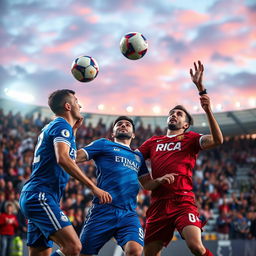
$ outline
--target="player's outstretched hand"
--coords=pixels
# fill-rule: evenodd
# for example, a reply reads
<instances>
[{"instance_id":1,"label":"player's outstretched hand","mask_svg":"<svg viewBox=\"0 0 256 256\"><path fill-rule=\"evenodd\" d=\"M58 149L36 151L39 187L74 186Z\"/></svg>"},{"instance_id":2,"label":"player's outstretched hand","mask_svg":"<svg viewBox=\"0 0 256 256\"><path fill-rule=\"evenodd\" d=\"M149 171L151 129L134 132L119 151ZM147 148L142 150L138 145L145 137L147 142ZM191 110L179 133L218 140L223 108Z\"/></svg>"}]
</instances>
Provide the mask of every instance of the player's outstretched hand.
<instances>
[{"instance_id":1,"label":"player's outstretched hand","mask_svg":"<svg viewBox=\"0 0 256 256\"><path fill-rule=\"evenodd\" d=\"M194 72L191 68L190 71L191 79L195 85L196 85L199 92L203 91L204 90L203 81L203 77L204 67L202 63L200 62L202 61L198 61L198 65L195 61L194 64Z\"/></svg>"},{"instance_id":2,"label":"player's outstretched hand","mask_svg":"<svg viewBox=\"0 0 256 256\"><path fill-rule=\"evenodd\" d=\"M175 176L179 175L175 173L170 173L172 174L167 174L159 178L155 179L155 181L161 184L166 183L170 183L168 184L174 183L175 179Z\"/></svg>"},{"instance_id":3,"label":"player's outstretched hand","mask_svg":"<svg viewBox=\"0 0 256 256\"><path fill-rule=\"evenodd\" d=\"M100 205L101 204L111 203L112 202L112 198L110 194L107 192L97 187L93 188L95 189L92 189L93 194L99 198Z\"/></svg>"}]
</instances>

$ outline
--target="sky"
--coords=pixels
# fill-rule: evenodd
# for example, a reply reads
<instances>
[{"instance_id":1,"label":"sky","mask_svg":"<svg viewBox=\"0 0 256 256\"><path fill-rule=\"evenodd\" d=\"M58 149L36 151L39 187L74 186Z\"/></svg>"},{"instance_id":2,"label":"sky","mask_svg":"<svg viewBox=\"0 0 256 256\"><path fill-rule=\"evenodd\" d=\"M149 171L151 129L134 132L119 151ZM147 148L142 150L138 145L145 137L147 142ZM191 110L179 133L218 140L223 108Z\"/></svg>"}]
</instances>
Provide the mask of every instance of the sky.
<instances>
[{"instance_id":1,"label":"sky","mask_svg":"<svg viewBox=\"0 0 256 256\"><path fill-rule=\"evenodd\" d=\"M47 98L53 90L68 88L75 91L84 112L114 114L145 115L166 115L169 109L177 104L182 104L193 113L202 113L195 85L191 81L189 70L195 61L200 60L204 65L204 84L211 99L213 112L252 108L256 107L256 0L123 0L22 0L0 0L0 80L0 97L8 98L14 95L25 102L47 107ZM129 32L140 32L146 37L149 46L146 55L138 60L129 60L121 54L119 45L122 36ZM90 83L82 83L74 79L70 71L73 60L82 54L94 57L99 64L99 75ZM31 95L31 100L27 98L27 94Z\"/></svg>"}]
</instances>

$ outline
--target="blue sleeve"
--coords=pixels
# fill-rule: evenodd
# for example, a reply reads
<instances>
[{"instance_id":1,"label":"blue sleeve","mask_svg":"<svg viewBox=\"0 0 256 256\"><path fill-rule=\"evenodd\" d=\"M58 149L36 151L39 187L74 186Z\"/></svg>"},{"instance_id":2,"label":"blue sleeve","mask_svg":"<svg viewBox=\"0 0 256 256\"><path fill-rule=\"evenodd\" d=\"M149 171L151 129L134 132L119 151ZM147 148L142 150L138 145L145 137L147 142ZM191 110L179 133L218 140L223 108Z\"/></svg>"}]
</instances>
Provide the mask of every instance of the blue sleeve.
<instances>
[{"instance_id":1,"label":"blue sleeve","mask_svg":"<svg viewBox=\"0 0 256 256\"><path fill-rule=\"evenodd\" d=\"M141 157L141 164L142 162L140 169L138 173L138 177L139 177L150 174L150 173L147 167L144 159L142 155Z\"/></svg>"},{"instance_id":2,"label":"blue sleeve","mask_svg":"<svg viewBox=\"0 0 256 256\"><path fill-rule=\"evenodd\" d=\"M72 128L68 123L64 122L58 122L52 127L50 132L53 142L53 144L60 142L64 142L65 143L70 147L71 147L71 143L73 138L73 132Z\"/></svg>"},{"instance_id":3,"label":"blue sleeve","mask_svg":"<svg viewBox=\"0 0 256 256\"><path fill-rule=\"evenodd\" d=\"M93 159L98 156L101 152L101 155L106 141L106 139L100 139L95 141L94 141L89 144L86 146L82 148L85 152L87 156L87 158L88 160Z\"/></svg>"}]
</instances>

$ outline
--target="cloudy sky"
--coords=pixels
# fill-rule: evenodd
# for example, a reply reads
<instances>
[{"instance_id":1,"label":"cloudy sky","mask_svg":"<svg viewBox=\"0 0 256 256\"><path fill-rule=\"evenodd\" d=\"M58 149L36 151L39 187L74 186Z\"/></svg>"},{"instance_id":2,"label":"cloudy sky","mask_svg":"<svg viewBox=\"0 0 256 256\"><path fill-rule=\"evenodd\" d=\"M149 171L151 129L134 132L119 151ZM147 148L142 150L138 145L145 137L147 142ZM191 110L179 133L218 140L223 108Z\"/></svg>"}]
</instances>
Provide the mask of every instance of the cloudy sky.
<instances>
[{"instance_id":1,"label":"cloudy sky","mask_svg":"<svg viewBox=\"0 0 256 256\"><path fill-rule=\"evenodd\" d=\"M196 89L190 79L189 70L194 61L201 60L205 67L205 85L211 97L214 111L224 111L234 109L255 107L256 91L256 0L123 0L15 0L0 0L0 35L1 39L0 52L0 82L1 97L9 97L10 92L28 93L34 96L34 104L46 106L49 93L56 89L67 88L75 90L85 112L117 114L128 114L147 115L165 115L170 107L178 103L185 105L193 113L201 112ZM149 46L148 52L142 59L134 61L127 59L120 53L119 44L121 37L129 31L140 31L147 39ZM70 68L72 61L79 55L89 55L96 59L100 68L98 76L94 81L87 83L78 82L71 75ZM25 95L20 95L20 99L25 99Z\"/></svg>"}]
</instances>

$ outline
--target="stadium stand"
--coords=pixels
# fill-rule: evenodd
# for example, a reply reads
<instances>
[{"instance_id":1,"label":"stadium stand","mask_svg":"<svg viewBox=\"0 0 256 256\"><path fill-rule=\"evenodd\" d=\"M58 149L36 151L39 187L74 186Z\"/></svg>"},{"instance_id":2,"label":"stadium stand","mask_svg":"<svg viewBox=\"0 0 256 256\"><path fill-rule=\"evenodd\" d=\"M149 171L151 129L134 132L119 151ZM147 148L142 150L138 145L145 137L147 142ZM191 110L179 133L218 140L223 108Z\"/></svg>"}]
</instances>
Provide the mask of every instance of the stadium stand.
<instances>
[{"instance_id":1,"label":"stadium stand","mask_svg":"<svg viewBox=\"0 0 256 256\"><path fill-rule=\"evenodd\" d=\"M256 109L225 113L217 113L216 116L225 135L225 143L216 149L201 152L197 160L194 172L194 189L202 218L208 219L208 223L205 227L203 234L204 240L256 239L256 126ZM49 122L51 115L46 108L26 105L19 106L15 105L15 110L11 110L14 103L1 99L0 121L0 217L5 211L7 204L13 204L13 213L17 216L19 224L16 234L24 239L26 235L26 221L20 212L18 206L19 194L24 183L29 177L31 173L31 164L33 156L33 151L37 137L42 127ZM61 204L63 209L69 217L79 234L87 212L91 205L92 196L91 191L77 181L71 178L69 182ZM111 124L116 116L93 114L85 114L86 120L77 132L77 148L81 147L100 137L110 138ZM133 142L132 147L136 148L146 139L155 134L165 134L165 117L134 117L136 125L136 138ZM146 212L149 204L150 192L141 190L138 196L138 204L137 211L144 227ZM95 182L96 168L92 160L80 165L86 174ZM207 127L201 125L205 121L203 115L194 115L195 124L192 130L203 133L207 133ZM178 233L175 233L174 241L181 239ZM0 225L0 236L3 230Z\"/></svg>"}]
</instances>

